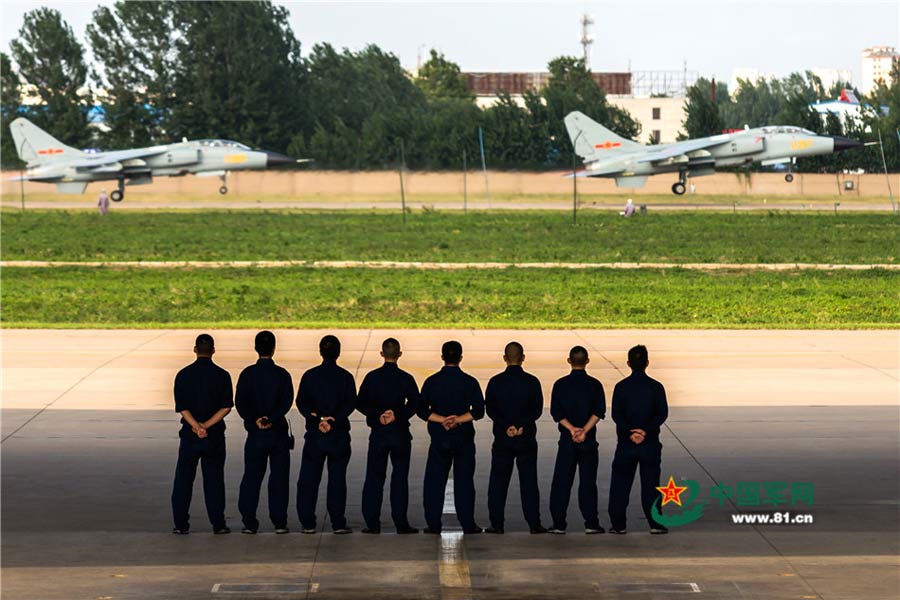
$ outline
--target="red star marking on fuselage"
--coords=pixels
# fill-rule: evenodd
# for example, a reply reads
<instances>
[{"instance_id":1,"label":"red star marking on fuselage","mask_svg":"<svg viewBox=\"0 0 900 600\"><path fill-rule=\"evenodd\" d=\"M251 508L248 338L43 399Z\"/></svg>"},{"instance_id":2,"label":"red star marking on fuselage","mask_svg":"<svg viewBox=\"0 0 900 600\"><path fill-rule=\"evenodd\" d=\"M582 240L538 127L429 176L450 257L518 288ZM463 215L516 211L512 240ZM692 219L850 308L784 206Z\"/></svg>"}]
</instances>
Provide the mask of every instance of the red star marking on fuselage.
<instances>
[{"instance_id":1,"label":"red star marking on fuselage","mask_svg":"<svg viewBox=\"0 0 900 600\"><path fill-rule=\"evenodd\" d=\"M676 486L674 479L671 475L665 487L657 487L656 489L661 492L663 496L662 499L661 506L665 506L667 503L672 502L682 507L682 503L680 497L681 493L687 490L687 487Z\"/></svg>"}]
</instances>

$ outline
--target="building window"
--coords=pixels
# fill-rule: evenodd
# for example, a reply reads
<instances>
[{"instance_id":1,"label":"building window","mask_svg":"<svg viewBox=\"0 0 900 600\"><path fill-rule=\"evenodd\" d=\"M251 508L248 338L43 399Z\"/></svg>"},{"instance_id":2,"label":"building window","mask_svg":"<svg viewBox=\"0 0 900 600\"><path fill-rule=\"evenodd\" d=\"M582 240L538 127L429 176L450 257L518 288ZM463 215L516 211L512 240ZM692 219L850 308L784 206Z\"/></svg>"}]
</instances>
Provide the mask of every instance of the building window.
<instances>
[{"instance_id":1,"label":"building window","mask_svg":"<svg viewBox=\"0 0 900 600\"><path fill-rule=\"evenodd\" d=\"M660 118L661 110L659 107L656 107L652 108L652 119L655 120L659 120Z\"/></svg>"}]
</instances>

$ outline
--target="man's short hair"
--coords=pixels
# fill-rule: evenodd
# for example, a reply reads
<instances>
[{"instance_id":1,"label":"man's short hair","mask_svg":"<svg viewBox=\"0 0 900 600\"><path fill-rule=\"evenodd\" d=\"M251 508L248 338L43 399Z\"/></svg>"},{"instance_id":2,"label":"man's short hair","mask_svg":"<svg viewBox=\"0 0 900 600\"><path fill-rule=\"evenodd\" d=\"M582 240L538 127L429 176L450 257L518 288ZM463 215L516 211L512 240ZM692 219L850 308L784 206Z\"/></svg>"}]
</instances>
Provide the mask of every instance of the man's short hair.
<instances>
[{"instance_id":1,"label":"man's short hair","mask_svg":"<svg viewBox=\"0 0 900 600\"><path fill-rule=\"evenodd\" d=\"M584 366L588 363L589 355L587 349L582 346L574 346L569 353L569 359L572 365L580 367Z\"/></svg>"},{"instance_id":2,"label":"man's short hair","mask_svg":"<svg viewBox=\"0 0 900 600\"><path fill-rule=\"evenodd\" d=\"M267 330L265 330L258 333L255 338L255 349L259 356L263 356L268 357L273 355L276 344L276 339L273 333Z\"/></svg>"},{"instance_id":3,"label":"man's short hair","mask_svg":"<svg viewBox=\"0 0 900 600\"><path fill-rule=\"evenodd\" d=\"M210 335L205 333L197 336L195 343L195 350L201 354L211 354L214 350L214 338Z\"/></svg>"},{"instance_id":4,"label":"man's short hair","mask_svg":"<svg viewBox=\"0 0 900 600\"><path fill-rule=\"evenodd\" d=\"M638 345L631 348L628 352L628 361L630 368L638 370L645 370L649 363L648 351L645 345Z\"/></svg>"},{"instance_id":5,"label":"man's short hair","mask_svg":"<svg viewBox=\"0 0 900 600\"><path fill-rule=\"evenodd\" d=\"M389 337L382 342L382 352L385 359L396 359L400 356L401 348L399 341L395 338Z\"/></svg>"},{"instance_id":6,"label":"man's short hair","mask_svg":"<svg viewBox=\"0 0 900 600\"><path fill-rule=\"evenodd\" d=\"M505 346L504 355L508 362L516 365L522 362L524 355L524 350L522 345L515 341L511 341Z\"/></svg>"},{"instance_id":7,"label":"man's short hair","mask_svg":"<svg viewBox=\"0 0 900 600\"><path fill-rule=\"evenodd\" d=\"M319 346L320 355L325 359L331 360L335 360L340 356L341 346L339 339L333 335L326 335L321 340Z\"/></svg>"},{"instance_id":8,"label":"man's short hair","mask_svg":"<svg viewBox=\"0 0 900 600\"><path fill-rule=\"evenodd\" d=\"M441 355L444 362L448 364L457 364L461 361L462 355L462 347L460 343L456 341L447 341L442 346L442 353Z\"/></svg>"}]
</instances>

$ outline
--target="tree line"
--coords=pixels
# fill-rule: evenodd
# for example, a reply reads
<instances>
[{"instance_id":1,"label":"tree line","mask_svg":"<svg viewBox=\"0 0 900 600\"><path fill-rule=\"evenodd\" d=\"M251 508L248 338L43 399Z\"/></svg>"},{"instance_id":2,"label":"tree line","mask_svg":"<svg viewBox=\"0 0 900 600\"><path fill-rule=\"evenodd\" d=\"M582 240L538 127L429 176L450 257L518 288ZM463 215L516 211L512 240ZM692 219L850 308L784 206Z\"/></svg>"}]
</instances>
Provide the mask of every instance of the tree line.
<instances>
[{"instance_id":1,"label":"tree line","mask_svg":"<svg viewBox=\"0 0 900 600\"><path fill-rule=\"evenodd\" d=\"M505 93L483 111L476 105L458 65L434 50L413 78L402 67L397 56L372 44L356 52L318 43L304 56L289 23L287 9L267 1L235 2L121 2L96 8L84 36L95 61L87 63L83 46L58 11L42 7L27 14L8 55L0 52L0 93L2 97L2 163L6 168L19 166L7 124L23 114L61 140L76 147L121 148L166 143L183 138L221 137L299 157L313 157L320 168L379 169L397 166L402 139L407 167L418 169L459 169L465 153L471 163L480 158L479 128L482 132L487 163L494 168L551 169L572 166L572 149L562 118L577 109L623 136L639 140L641 127L627 112L611 105L581 59L563 56L548 62L549 82L542 90L526 92L521 105ZM724 88L717 93L713 111L702 80L690 90L684 129L688 135L717 133L725 127L779 123L778 118L799 118L789 123L829 133L838 127L833 123L816 122L801 110L797 85L746 84L732 101ZM869 140L873 123L887 131L896 126L899 76L892 88L875 92L880 102L892 105L890 122L875 114L861 127ZM104 130L89 126L95 104L103 110ZM26 108L19 100L23 90L39 100ZM891 165L900 169L895 133L890 135L894 147ZM838 168L836 163L815 168Z\"/></svg>"}]
</instances>

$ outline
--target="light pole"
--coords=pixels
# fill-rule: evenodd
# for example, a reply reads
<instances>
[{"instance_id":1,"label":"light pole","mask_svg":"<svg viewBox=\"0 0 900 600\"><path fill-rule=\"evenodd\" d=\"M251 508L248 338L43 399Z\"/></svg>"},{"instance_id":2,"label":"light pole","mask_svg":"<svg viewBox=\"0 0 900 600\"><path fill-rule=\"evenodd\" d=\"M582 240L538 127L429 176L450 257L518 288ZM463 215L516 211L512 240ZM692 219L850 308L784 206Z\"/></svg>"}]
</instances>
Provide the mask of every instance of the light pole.
<instances>
[{"instance_id":1,"label":"light pole","mask_svg":"<svg viewBox=\"0 0 900 600\"><path fill-rule=\"evenodd\" d=\"M581 129L572 142L572 162L573 184L573 225L577 225L577 157L575 148L578 140L584 131Z\"/></svg>"}]
</instances>

